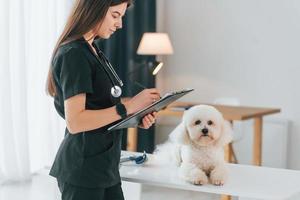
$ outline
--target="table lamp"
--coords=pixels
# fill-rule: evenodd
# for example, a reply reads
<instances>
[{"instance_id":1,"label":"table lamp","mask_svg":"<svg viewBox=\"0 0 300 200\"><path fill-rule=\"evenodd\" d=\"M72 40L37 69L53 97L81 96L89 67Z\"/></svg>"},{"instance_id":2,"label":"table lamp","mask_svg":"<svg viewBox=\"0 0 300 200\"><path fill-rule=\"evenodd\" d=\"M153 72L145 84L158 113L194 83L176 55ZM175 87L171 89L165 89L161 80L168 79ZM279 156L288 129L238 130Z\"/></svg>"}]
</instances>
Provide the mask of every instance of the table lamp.
<instances>
[{"instance_id":1,"label":"table lamp","mask_svg":"<svg viewBox=\"0 0 300 200\"><path fill-rule=\"evenodd\" d=\"M173 48L171 42L167 33L147 32L145 33L144 33L138 47L137 52L138 55L155 55L153 56L162 55L168 55L173 54ZM153 75L156 75L163 65L163 62L154 60L156 61L149 61L145 64L149 67Z\"/></svg>"}]
</instances>

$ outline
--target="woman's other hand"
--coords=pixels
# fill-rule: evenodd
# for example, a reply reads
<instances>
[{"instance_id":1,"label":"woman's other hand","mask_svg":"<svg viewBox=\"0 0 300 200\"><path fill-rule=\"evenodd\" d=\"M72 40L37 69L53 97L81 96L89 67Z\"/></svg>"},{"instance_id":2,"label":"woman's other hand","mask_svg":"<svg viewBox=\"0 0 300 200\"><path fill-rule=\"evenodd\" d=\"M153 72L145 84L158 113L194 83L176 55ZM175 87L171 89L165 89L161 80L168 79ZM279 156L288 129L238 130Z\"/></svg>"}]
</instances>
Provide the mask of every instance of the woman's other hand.
<instances>
[{"instance_id":1,"label":"woman's other hand","mask_svg":"<svg viewBox=\"0 0 300 200\"><path fill-rule=\"evenodd\" d=\"M154 113L147 114L147 115L143 117L141 124L138 126L139 128L148 129L154 124L157 116L157 112L152 112Z\"/></svg>"},{"instance_id":2,"label":"woman's other hand","mask_svg":"<svg viewBox=\"0 0 300 200\"><path fill-rule=\"evenodd\" d=\"M127 111L127 114L132 114L142 109L156 101L160 99L160 95L158 90L156 88L152 88L150 89L145 89L139 93L129 100L125 102L125 106Z\"/></svg>"}]
</instances>

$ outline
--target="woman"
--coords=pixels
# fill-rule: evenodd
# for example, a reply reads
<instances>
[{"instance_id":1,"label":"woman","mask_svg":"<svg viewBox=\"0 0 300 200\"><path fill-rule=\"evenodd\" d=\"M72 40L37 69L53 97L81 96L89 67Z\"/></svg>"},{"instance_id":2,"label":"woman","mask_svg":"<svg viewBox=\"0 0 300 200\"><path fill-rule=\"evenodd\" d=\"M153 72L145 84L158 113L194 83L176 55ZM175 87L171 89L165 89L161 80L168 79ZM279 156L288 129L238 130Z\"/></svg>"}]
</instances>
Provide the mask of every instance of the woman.
<instances>
[{"instance_id":1,"label":"woman","mask_svg":"<svg viewBox=\"0 0 300 200\"><path fill-rule=\"evenodd\" d=\"M121 100L120 96L122 83L103 54L94 44L95 38L107 39L118 29L122 28L122 18L131 2L127 0L77 0L77 1L54 51L47 81L47 89L49 94L54 97L55 107L60 116L64 118L67 126L64 137L57 154L49 175L56 177L63 200L87 199L92 200L111 199L124 199L122 191L119 172L120 146L121 135L116 132L107 133L107 128L114 123L130 114L134 113L160 98L159 92L155 89L146 89L127 101ZM144 117L140 126L147 129L155 122L156 112Z\"/></svg>"}]
</instances>

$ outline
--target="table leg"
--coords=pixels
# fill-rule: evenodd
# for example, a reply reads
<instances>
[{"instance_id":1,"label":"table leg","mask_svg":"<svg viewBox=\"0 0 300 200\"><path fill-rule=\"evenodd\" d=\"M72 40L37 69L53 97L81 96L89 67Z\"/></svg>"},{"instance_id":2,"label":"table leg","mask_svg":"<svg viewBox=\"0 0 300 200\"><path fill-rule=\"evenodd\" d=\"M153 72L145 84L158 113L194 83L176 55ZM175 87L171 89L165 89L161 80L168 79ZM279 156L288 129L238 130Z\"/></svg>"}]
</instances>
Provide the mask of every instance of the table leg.
<instances>
[{"instance_id":1,"label":"table leg","mask_svg":"<svg viewBox=\"0 0 300 200\"><path fill-rule=\"evenodd\" d=\"M225 161L229 163L231 162L232 154L231 148L230 145L232 144L227 144L224 148L224 157ZM231 200L231 196L227 195L221 195L221 200ZM231 123L232 125L232 120Z\"/></svg>"},{"instance_id":2,"label":"table leg","mask_svg":"<svg viewBox=\"0 0 300 200\"><path fill-rule=\"evenodd\" d=\"M237 164L237 158L234 151L233 147L233 143L231 143L233 142L229 143L227 147L225 147L225 160L228 162ZM231 124L231 128L233 128L233 120L229 120L230 124Z\"/></svg>"},{"instance_id":3,"label":"table leg","mask_svg":"<svg viewBox=\"0 0 300 200\"><path fill-rule=\"evenodd\" d=\"M230 163L231 162L232 154L230 147L230 144L227 144L224 148L224 158L226 162Z\"/></svg>"},{"instance_id":4,"label":"table leg","mask_svg":"<svg viewBox=\"0 0 300 200\"><path fill-rule=\"evenodd\" d=\"M128 128L127 131L127 151L131 151L136 152L137 148L137 130L138 132L137 128Z\"/></svg>"},{"instance_id":5,"label":"table leg","mask_svg":"<svg viewBox=\"0 0 300 200\"><path fill-rule=\"evenodd\" d=\"M233 163L238 164L238 161L235 153L233 147L233 143L231 143L233 142L229 143L229 148L231 156L230 161L230 163Z\"/></svg>"},{"instance_id":6,"label":"table leg","mask_svg":"<svg viewBox=\"0 0 300 200\"><path fill-rule=\"evenodd\" d=\"M226 162L231 163L232 157L232 153L230 145L232 144L227 144L224 148L224 156L225 156L224 158ZM231 125L232 128L233 126L233 122L232 120L229 121Z\"/></svg>"},{"instance_id":7,"label":"table leg","mask_svg":"<svg viewBox=\"0 0 300 200\"><path fill-rule=\"evenodd\" d=\"M232 199L231 196L227 195L221 195L221 200L231 200Z\"/></svg>"},{"instance_id":8,"label":"table leg","mask_svg":"<svg viewBox=\"0 0 300 200\"><path fill-rule=\"evenodd\" d=\"M253 147L253 159L252 164L254 165L261 166L262 155L262 130L263 122L262 117L258 117L254 119L254 130Z\"/></svg>"}]
</instances>

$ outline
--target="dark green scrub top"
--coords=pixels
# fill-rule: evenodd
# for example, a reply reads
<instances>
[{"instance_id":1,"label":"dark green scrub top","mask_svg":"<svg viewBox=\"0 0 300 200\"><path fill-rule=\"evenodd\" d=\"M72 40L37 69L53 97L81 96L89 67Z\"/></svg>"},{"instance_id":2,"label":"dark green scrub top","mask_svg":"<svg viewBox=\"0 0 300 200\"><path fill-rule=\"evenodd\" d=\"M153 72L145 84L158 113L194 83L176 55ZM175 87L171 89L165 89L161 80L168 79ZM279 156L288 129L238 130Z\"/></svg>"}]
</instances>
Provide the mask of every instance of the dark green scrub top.
<instances>
[{"instance_id":1,"label":"dark green scrub top","mask_svg":"<svg viewBox=\"0 0 300 200\"><path fill-rule=\"evenodd\" d=\"M56 177L58 180L75 185L94 188L95 187L109 187L120 182L119 168L119 163L121 148L121 136L119 132L106 132L109 125L96 129L71 135L66 127L65 136L60 146L49 175ZM91 110L104 109L115 105L121 99L116 99L111 96L110 92L112 85L107 75L102 66L93 54L90 49L87 42L82 37L81 39L71 42L60 47L53 59L52 66L53 76L56 88L57 94L54 99L55 107L60 116L65 119L64 106L64 100L81 93L86 93L86 109ZM103 117L99 114L99 118Z\"/></svg>"}]
</instances>

